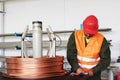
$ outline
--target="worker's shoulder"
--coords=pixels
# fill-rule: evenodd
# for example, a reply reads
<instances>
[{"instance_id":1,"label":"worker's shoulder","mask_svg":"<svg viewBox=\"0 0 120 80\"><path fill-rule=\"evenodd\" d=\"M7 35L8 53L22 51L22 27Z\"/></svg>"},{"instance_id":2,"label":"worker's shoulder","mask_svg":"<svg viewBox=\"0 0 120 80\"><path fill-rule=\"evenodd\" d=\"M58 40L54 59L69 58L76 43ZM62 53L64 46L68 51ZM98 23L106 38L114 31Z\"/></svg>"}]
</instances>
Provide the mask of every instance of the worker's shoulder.
<instances>
[{"instance_id":1,"label":"worker's shoulder","mask_svg":"<svg viewBox=\"0 0 120 80\"><path fill-rule=\"evenodd\" d=\"M74 33L84 33L84 31L79 29L77 30L75 30Z\"/></svg>"}]
</instances>

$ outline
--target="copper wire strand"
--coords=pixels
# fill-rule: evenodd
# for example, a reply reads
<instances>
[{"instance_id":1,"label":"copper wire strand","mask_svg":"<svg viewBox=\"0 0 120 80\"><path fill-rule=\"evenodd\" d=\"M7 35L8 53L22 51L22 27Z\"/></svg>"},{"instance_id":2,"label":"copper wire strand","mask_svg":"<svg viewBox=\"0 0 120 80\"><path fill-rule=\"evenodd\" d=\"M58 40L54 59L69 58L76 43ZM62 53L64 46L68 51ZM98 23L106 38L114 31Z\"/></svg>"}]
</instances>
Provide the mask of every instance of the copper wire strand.
<instances>
[{"instance_id":1,"label":"copper wire strand","mask_svg":"<svg viewBox=\"0 0 120 80\"><path fill-rule=\"evenodd\" d=\"M48 58L49 57L35 58L30 58L32 57L28 58L21 58L17 56L16 57L8 58L6 58L7 68L4 76L6 77L17 78L45 78L49 77L60 76L65 75L65 72L63 68L63 56L59 56Z\"/></svg>"}]
</instances>

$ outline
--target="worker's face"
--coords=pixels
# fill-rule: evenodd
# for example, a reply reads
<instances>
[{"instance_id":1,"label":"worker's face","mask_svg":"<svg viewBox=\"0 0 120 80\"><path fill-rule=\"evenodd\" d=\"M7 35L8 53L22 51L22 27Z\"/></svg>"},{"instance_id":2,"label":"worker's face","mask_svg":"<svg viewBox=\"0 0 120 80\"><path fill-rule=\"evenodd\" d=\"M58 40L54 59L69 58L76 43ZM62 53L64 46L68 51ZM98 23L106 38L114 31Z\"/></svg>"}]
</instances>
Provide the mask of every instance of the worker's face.
<instances>
[{"instance_id":1,"label":"worker's face","mask_svg":"<svg viewBox=\"0 0 120 80\"><path fill-rule=\"evenodd\" d=\"M93 37L94 34L91 34L85 33L85 37L88 39L92 37Z\"/></svg>"}]
</instances>

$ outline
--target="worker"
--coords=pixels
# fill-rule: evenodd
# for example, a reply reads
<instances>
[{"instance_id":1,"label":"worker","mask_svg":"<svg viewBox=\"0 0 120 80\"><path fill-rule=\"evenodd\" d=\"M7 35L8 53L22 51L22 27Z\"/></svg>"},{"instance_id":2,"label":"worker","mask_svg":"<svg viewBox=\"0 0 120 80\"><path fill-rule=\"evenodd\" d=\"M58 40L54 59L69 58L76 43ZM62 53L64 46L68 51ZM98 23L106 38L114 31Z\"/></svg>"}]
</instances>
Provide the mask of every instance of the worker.
<instances>
[{"instance_id":1,"label":"worker","mask_svg":"<svg viewBox=\"0 0 120 80\"><path fill-rule=\"evenodd\" d=\"M107 41L105 37L100 33L98 31L99 26L97 17L94 15L90 15L86 17L84 21L83 19L83 25L82 23L83 28L81 30L77 30L72 33L69 38L67 45L67 59L69 63L71 66L71 71L75 73L77 75L83 74L84 75L88 76L88 79L86 80L101 80L101 72L106 69L108 69L106 68L110 65L111 57L111 53L108 42Z\"/></svg>"}]
</instances>

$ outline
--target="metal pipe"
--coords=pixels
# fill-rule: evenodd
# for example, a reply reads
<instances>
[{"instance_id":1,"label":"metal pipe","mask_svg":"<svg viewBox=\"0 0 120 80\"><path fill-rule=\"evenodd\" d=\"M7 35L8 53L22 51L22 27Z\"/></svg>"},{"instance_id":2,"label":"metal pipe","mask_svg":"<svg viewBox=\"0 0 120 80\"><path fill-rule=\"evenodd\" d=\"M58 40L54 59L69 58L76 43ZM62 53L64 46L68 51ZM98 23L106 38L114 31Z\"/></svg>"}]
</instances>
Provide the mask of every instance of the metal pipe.
<instances>
[{"instance_id":1,"label":"metal pipe","mask_svg":"<svg viewBox=\"0 0 120 80\"><path fill-rule=\"evenodd\" d=\"M33 40L33 58L37 58L42 57L42 22L40 21L34 21L32 22L33 26L33 34L32 32Z\"/></svg>"},{"instance_id":2,"label":"metal pipe","mask_svg":"<svg viewBox=\"0 0 120 80\"><path fill-rule=\"evenodd\" d=\"M24 31L21 38L21 57L23 58L25 58L23 57L28 58L27 54L26 50L27 52L26 47L25 42L24 42L26 35L28 31L28 26L27 26Z\"/></svg>"},{"instance_id":3,"label":"metal pipe","mask_svg":"<svg viewBox=\"0 0 120 80\"><path fill-rule=\"evenodd\" d=\"M0 34L4 34L5 32L5 28L4 30L5 26L4 23L5 25L5 14L3 13L2 12L0 16L1 20L0 30ZM4 13L5 11L5 6L4 2L2 2L0 8L1 6L1 9ZM0 52L2 56L5 56L5 49L2 49ZM1 68L5 68L5 62L2 62L1 64ZM5 38L3 36L0 40L2 42L6 41L5 40Z\"/></svg>"},{"instance_id":4,"label":"metal pipe","mask_svg":"<svg viewBox=\"0 0 120 80\"><path fill-rule=\"evenodd\" d=\"M48 27L50 28L47 28L48 35L50 43L48 54L49 57L55 57L56 55L56 38L50 26Z\"/></svg>"},{"instance_id":5,"label":"metal pipe","mask_svg":"<svg viewBox=\"0 0 120 80\"><path fill-rule=\"evenodd\" d=\"M7 33L5 34L0 34L0 37L7 37L12 36L16 36L16 34L22 35L22 33ZM66 30L62 31L52 31L55 33L70 33L74 31L75 30ZM100 29L97 31L102 32L107 32L113 30L110 28L106 28L104 29ZM47 34L47 32L42 31L42 34ZM28 32L27 35L31 35L33 34Z\"/></svg>"}]
</instances>

